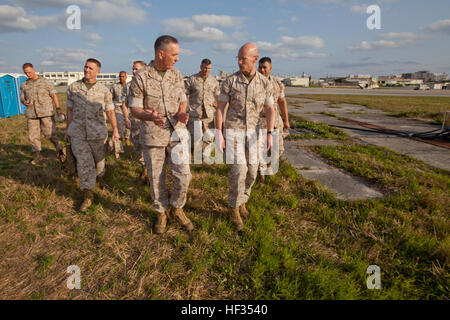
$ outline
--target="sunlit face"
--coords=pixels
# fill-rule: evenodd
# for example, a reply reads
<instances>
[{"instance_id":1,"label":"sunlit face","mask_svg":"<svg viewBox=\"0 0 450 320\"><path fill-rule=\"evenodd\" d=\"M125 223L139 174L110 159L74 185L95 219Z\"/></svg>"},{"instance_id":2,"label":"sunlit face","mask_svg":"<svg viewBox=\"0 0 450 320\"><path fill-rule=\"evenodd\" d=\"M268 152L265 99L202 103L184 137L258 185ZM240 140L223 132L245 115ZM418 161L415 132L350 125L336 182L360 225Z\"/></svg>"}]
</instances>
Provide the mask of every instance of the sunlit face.
<instances>
[{"instance_id":1,"label":"sunlit face","mask_svg":"<svg viewBox=\"0 0 450 320\"><path fill-rule=\"evenodd\" d=\"M90 80L95 80L96 78L96 77L100 71L100 70L96 63L92 62L87 62L84 67L84 78L89 81Z\"/></svg>"},{"instance_id":2,"label":"sunlit face","mask_svg":"<svg viewBox=\"0 0 450 320\"><path fill-rule=\"evenodd\" d=\"M272 67L270 63L266 61L267 62L261 63L259 63L258 71L266 77L269 77L271 73Z\"/></svg>"},{"instance_id":3,"label":"sunlit face","mask_svg":"<svg viewBox=\"0 0 450 320\"><path fill-rule=\"evenodd\" d=\"M205 64L201 64L200 69L200 73L201 77L205 78L210 75L212 65L210 63L209 65Z\"/></svg>"},{"instance_id":4,"label":"sunlit face","mask_svg":"<svg viewBox=\"0 0 450 320\"><path fill-rule=\"evenodd\" d=\"M170 43L164 51L164 49L160 51L159 52L160 62L163 69L162 71L170 69L174 67L176 63L179 59L179 50L180 52L179 45L176 43Z\"/></svg>"},{"instance_id":5,"label":"sunlit face","mask_svg":"<svg viewBox=\"0 0 450 320\"><path fill-rule=\"evenodd\" d=\"M138 70L144 66L144 65L140 63L136 63L135 65L134 63L132 70L133 74L135 74Z\"/></svg>"},{"instance_id":6,"label":"sunlit face","mask_svg":"<svg viewBox=\"0 0 450 320\"><path fill-rule=\"evenodd\" d=\"M238 55L237 60L238 58L238 65L241 72L245 74L251 74L251 73L254 69L255 64L258 58L259 57L252 54L247 53L249 52L244 52L241 50Z\"/></svg>"},{"instance_id":7,"label":"sunlit face","mask_svg":"<svg viewBox=\"0 0 450 320\"><path fill-rule=\"evenodd\" d=\"M119 74L119 79L121 84L125 84L127 79L127 74L124 72L123 72Z\"/></svg>"},{"instance_id":8,"label":"sunlit face","mask_svg":"<svg viewBox=\"0 0 450 320\"><path fill-rule=\"evenodd\" d=\"M29 79L33 80L37 78L37 76L34 68L30 67L27 67L23 69L24 72L28 79Z\"/></svg>"}]
</instances>

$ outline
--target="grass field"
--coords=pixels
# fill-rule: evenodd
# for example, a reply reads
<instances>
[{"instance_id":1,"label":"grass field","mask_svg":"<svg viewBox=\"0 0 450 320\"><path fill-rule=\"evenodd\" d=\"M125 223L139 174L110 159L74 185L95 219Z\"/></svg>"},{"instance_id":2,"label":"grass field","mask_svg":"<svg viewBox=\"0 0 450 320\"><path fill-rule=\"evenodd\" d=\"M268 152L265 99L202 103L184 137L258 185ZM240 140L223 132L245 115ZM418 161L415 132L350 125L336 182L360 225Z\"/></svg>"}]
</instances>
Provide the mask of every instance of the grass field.
<instances>
[{"instance_id":1,"label":"grass field","mask_svg":"<svg viewBox=\"0 0 450 320\"><path fill-rule=\"evenodd\" d=\"M75 181L61 176L51 143L47 140L43 144L46 160L36 168L28 164L32 157L27 139L25 117L19 116L0 121L0 298L5 299L449 299L449 268L450 246L448 210L450 203L450 173L382 148L357 145L311 147L313 151L335 165L371 181L386 192L386 199L347 202L336 199L334 195L316 183L305 179L288 163L281 161L279 174L267 178L265 184L256 182L248 205L250 216L241 235L237 234L226 215L228 167L222 165L190 167L193 177L185 210L197 228L190 236L175 224L170 224L167 232L159 237L151 232L157 215L151 210L149 187L137 182L138 166L127 146L127 155L117 160L110 154L107 158L106 188L96 190L96 203L84 215L76 211L82 199ZM80 266L82 281L81 290L68 290L66 268L71 265ZM368 266L375 264L381 268L381 290L368 290L366 284ZM64 125L58 124L58 137L63 139Z\"/></svg>"},{"instance_id":2,"label":"grass field","mask_svg":"<svg viewBox=\"0 0 450 320\"><path fill-rule=\"evenodd\" d=\"M371 109L378 109L389 113L389 116L411 118L425 120L440 124L443 120L443 113L450 110L450 97L405 97L389 96L367 95L332 95L310 94L303 94L299 95L288 96L290 97L303 98L324 101L328 101L333 104L343 103L354 104L365 106Z\"/></svg>"}]
</instances>

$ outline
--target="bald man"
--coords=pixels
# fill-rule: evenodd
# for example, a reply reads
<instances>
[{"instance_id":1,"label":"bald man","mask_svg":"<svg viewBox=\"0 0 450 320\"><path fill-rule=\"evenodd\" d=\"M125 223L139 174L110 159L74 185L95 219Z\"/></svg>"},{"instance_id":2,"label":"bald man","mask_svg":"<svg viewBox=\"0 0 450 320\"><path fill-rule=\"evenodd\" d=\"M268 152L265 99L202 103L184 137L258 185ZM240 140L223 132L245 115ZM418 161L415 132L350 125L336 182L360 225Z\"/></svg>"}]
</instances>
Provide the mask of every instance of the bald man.
<instances>
[{"instance_id":1,"label":"bald man","mask_svg":"<svg viewBox=\"0 0 450 320\"><path fill-rule=\"evenodd\" d=\"M267 135L267 148L270 149L272 142L272 131L274 127L274 103L271 91L271 83L266 77L256 71L255 65L259 59L257 46L252 43L248 43L241 47L238 53L238 61L239 71L230 76L222 83L216 115L216 122L218 133L218 142L222 151L226 148L233 148L236 154L238 150L236 141L231 140L226 142L223 136L222 127L225 106L229 102L225 124L225 135L227 139L237 133L245 142L245 158L243 162L236 159L227 159L227 163L231 163L231 169L229 173L229 187L228 204L230 208L230 217L238 232L243 229L242 217L246 218L248 214L246 204L257 175L258 165L258 160L250 160L249 155L250 145L254 140L261 113L263 109L266 117Z\"/></svg>"}]
</instances>

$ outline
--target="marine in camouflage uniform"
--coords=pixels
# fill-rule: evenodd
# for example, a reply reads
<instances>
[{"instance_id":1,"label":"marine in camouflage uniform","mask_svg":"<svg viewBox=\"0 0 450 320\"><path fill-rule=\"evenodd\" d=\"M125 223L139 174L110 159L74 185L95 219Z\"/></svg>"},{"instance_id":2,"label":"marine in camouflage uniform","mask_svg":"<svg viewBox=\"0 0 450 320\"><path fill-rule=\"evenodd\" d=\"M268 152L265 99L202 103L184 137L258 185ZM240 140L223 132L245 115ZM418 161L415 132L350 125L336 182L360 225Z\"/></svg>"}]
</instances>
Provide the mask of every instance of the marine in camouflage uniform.
<instances>
[{"instance_id":1,"label":"marine in camouflage uniform","mask_svg":"<svg viewBox=\"0 0 450 320\"><path fill-rule=\"evenodd\" d=\"M125 125L125 119L122 107L122 94L123 90L126 85L127 73L124 71L119 72L120 82L113 84L110 89L112 96L113 101L115 108L116 119L119 133L121 141L126 143L130 137L130 131Z\"/></svg>"},{"instance_id":2,"label":"marine in camouflage uniform","mask_svg":"<svg viewBox=\"0 0 450 320\"><path fill-rule=\"evenodd\" d=\"M130 103L131 111L135 117L141 120L141 127L140 140L143 147L143 153L148 171L153 208L158 214L157 221L155 225L155 232L159 234L165 231L169 204L173 208L172 214L184 228L189 231L193 229L193 224L185 215L182 209L186 202L188 187L192 177L189 166L189 160L178 163L174 160L176 156L185 157L189 152L188 146L182 147L183 137L176 137L181 135L174 134L174 130L181 130L188 139L186 125L189 116L186 112L187 102L183 80L181 73L173 67L178 60L179 47L176 39L170 36L160 36L155 43L155 60L148 66L142 68L135 74L130 87ZM173 179L173 189L169 198L166 182L166 165L169 165ZM177 139L171 139L174 135Z\"/></svg>"},{"instance_id":3,"label":"marine in camouflage uniform","mask_svg":"<svg viewBox=\"0 0 450 320\"><path fill-rule=\"evenodd\" d=\"M93 199L93 191L96 185L97 177L102 177L105 172L105 151L104 144L108 134L105 114L107 115L113 128L113 140L117 140L119 137L114 110L114 106L111 94L108 88L100 83L96 82L96 74L100 71L100 66L92 59L88 59L85 66L85 78L73 83L68 87L67 94L67 129L66 136L70 138L71 145L73 153L76 159L78 176L80 183L80 188L84 193L84 200L79 211L86 211L91 204ZM98 72L95 72L94 68L98 68ZM95 73L93 77L92 72Z\"/></svg>"},{"instance_id":4,"label":"marine in camouflage uniform","mask_svg":"<svg viewBox=\"0 0 450 320\"><path fill-rule=\"evenodd\" d=\"M42 159L40 154L41 148L40 132L42 131L45 137L53 143L58 153L60 147L56 135L56 129L53 105L54 103L58 114L62 114L56 94L55 89L48 80L37 75L32 64L26 63L23 67L24 72L28 75L28 80L21 84L20 97L23 104L27 107L26 113L28 133L28 137L32 147L33 157L32 164L36 164Z\"/></svg>"},{"instance_id":5,"label":"marine in camouflage uniform","mask_svg":"<svg viewBox=\"0 0 450 320\"><path fill-rule=\"evenodd\" d=\"M221 132L221 127L225 105L229 103L225 121L225 136L228 137L228 131L238 132L241 131L245 136L245 163L240 163L232 159L227 159L227 163L233 162L228 178L229 182L229 187L228 204L231 208L230 213L231 219L239 232L243 228L243 224L241 216L245 217L249 214L245 205L249 198L251 190L257 176L258 164L258 158L255 162L250 160L249 149L250 140L248 136L252 131L256 134L256 130L260 121L261 112L265 110L269 131L273 130L273 121L274 116L272 91L271 84L268 79L256 71L255 64L258 60L258 53L256 45L249 43L239 49L238 62L240 70L227 78L222 83L221 88L216 116L216 121L217 129ZM231 145L230 141L226 141L226 148L235 148L235 153L238 152L235 145ZM219 133L219 141L224 147L223 136ZM271 133L267 135L269 147L271 143Z\"/></svg>"},{"instance_id":6,"label":"marine in camouflage uniform","mask_svg":"<svg viewBox=\"0 0 450 320\"><path fill-rule=\"evenodd\" d=\"M188 127L191 138L191 146L197 145L204 150L214 141L214 136L213 131L208 132L211 134L205 135L207 131L215 128L214 121L214 116L217 105L217 99L220 92L219 82L214 77L209 74L211 69L211 61L204 58L200 66L201 70L200 72L189 77L185 83L186 91L189 102L189 109L188 107L189 118ZM197 137L200 141L195 141L194 128L194 124L196 121L200 121L203 138ZM205 158L209 156L209 153L202 156Z\"/></svg>"}]
</instances>

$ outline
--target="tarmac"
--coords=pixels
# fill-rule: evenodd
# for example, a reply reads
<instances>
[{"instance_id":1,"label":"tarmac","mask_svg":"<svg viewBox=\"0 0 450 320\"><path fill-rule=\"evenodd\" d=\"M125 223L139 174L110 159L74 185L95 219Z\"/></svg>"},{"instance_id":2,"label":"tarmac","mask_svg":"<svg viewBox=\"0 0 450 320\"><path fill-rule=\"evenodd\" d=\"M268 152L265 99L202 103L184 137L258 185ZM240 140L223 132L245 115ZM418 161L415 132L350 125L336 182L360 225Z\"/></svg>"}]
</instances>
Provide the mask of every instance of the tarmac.
<instances>
[{"instance_id":1,"label":"tarmac","mask_svg":"<svg viewBox=\"0 0 450 320\"><path fill-rule=\"evenodd\" d=\"M426 132L442 128L440 126L414 120L390 117L383 111L370 109L363 106L348 104L335 104L330 107L329 102L287 97L289 113L306 119L313 122L348 127L348 129L339 128L348 134L354 140L363 144L381 146L385 147L397 152L416 158L436 167L450 171L450 149L436 146L408 138L395 136L384 133L378 133L359 130L364 129L371 130L357 124L340 120L337 117L373 124L386 128L406 132ZM383 197L383 193L374 186L360 178L355 177L341 169L334 168L310 152L305 146L312 145L338 145L337 141L311 139L307 140L285 141L285 157L304 177L317 181L335 193L337 198L350 201ZM320 114L321 111L336 115L334 116ZM292 104L301 104L301 108L296 107Z\"/></svg>"}]
</instances>

